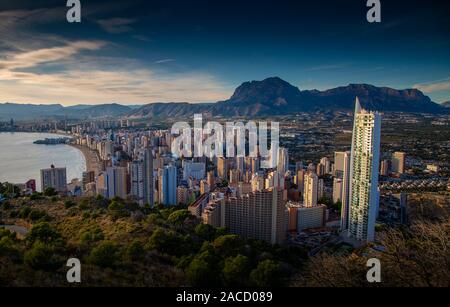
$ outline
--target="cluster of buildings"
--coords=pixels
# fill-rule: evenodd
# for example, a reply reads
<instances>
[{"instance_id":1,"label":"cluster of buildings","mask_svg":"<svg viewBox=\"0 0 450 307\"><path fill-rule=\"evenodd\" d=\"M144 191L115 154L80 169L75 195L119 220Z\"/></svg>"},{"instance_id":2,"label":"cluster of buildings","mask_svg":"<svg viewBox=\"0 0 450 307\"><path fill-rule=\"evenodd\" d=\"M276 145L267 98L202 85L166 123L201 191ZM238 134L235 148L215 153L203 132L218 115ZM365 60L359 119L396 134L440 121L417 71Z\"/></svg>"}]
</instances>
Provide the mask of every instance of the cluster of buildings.
<instances>
[{"instance_id":1,"label":"cluster of buildings","mask_svg":"<svg viewBox=\"0 0 450 307\"><path fill-rule=\"evenodd\" d=\"M327 157L322 158L318 165L296 162L294 167L289 164L289 157L287 148L279 148L276 164L270 169L261 169L261 157L214 157L178 158L171 154L172 135L166 130L148 131L119 129L115 130L89 126L72 126L77 145L86 147L97 153L99 158L98 169L85 172L80 183L82 195L101 195L107 198L130 198L142 205L184 205L205 223L218 227L225 227L229 231L246 237L264 240L273 244L283 242L288 232L299 232L306 229L324 227L328 218L328 207L320 202L326 192L323 175L333 175L332 197L334 202L341 202L342 208L340 227L344 235L358 241L373 241L379 198L378 184L380 152L380 114L362 109L357 99L355 110L351 152L335 152L334 163ZM41 171L42 188L51 187L60 192L71 190L66 182L65 168L52 167ZM391 165L397 171L404 171L404 155L395 152Z\"/></svg>"}]
</instances>

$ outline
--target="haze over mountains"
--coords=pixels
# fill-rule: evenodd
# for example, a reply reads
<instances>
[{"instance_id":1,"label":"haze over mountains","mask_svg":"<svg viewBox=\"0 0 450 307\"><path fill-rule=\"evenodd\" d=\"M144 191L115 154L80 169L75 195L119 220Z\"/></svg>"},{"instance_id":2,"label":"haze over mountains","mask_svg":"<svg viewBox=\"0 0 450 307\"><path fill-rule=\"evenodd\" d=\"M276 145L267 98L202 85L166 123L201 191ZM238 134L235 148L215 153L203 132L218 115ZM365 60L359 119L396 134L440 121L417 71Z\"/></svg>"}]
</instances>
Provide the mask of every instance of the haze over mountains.
<instances>
[{"instance_id":1,"label":"haze over mountains","mask_svg":"<svg viewBox=\"0 0 450 307\"><path fill-rule=\"evenodd\" d=\"M371 110L409 112L438 113L450 113L448 107L433 102L419 90L415 89L398 90L386 87L378 87L367 84L352 84L323 91L313 90L302 90L277 77L272 77L261 81L246 82L240 85L229 99L215 103L189 103L185 102L171 103L153 103L140 106L126 106L115 103L90 106L91 105L79 105L67 107L58 104L48 105L17 104L11 103L0 104L0 120L8 120L12 118L18 120L38 118L63 117L78 119L89 118L112 117L148 118L181 117L191 116L195 113L208 113L214 116L259 116L292 114L298 112L334 110L353 110L355 96L358 96L363 106Z\"/></svg>"}]
</instances>

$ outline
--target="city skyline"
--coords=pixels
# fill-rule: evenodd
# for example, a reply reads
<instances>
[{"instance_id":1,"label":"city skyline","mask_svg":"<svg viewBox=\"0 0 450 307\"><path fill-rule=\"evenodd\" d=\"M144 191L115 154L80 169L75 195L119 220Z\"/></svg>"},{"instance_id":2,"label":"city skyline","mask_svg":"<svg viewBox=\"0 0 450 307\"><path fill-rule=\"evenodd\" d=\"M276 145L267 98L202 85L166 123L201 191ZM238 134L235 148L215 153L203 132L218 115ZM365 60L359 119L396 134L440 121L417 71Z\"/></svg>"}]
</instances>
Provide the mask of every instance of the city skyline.
<instances>
[{"instance_id":1,"label":"city skyline","mask_svg":"<svg viewBox=\"0 0 450 307\"><path fill-rule=\"evenodd\" d=\"M115 1L82 3L82 23L70 25L65 19L67 8L57 1L48 0L38 3L26 0L0 4L0 67L2 102L33 103L60 103L65 105L110 103L137 104L180 101L195 102L213 102L229 98L236 86L245 81L263 79L270 76L279 76L290 81L301 89L326 89L353 83L365 83L402 89L417 88L437 102L450 101L450 63L448 59L448 3L435 1L430 5L414 1L387 2L382 4L382 23L370 25L365 18L368 9L363 1L301 3L262 1L257 8L247 3L230 1L226 3L197 1L188 5L178 1L168 4L158 1L137 1L130 5ZM421 44L411 45L418 38Z\"/></svg>"}]
</instances>

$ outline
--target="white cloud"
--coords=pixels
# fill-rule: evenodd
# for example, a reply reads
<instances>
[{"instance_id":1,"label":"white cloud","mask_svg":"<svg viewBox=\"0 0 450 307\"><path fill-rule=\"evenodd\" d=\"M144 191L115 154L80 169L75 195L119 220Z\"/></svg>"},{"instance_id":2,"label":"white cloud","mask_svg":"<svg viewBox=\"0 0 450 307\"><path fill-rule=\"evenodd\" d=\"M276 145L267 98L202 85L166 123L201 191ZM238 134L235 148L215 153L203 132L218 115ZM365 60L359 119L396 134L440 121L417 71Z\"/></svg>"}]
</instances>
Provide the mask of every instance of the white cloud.
<instances>
[{"instance_id":1,"label":"white cloud","mask_svg":"<svg viewBox=\"0 0 450 307\"><path fill-rule=\"evenodd\" d=\"M412 87L420 90L426 93L431 93L435 92L440 91L450 90L450 77L443 79L429 82L420 84L416 84Z\"/></svg>"},{"instance_id":2,"label":"white cloud","mask_svg":"<svg viewBox=\"0 0 450 307\"><path fill-rule=\"evenodd\" d=\"M102 19L97 21L97 22L106 32L114 34L124 33L132 31L134 29L130 26L137 21L133 19L121 18L111 18L109 19Z\"/></svg>"},{"instance_id":3,"label":"white cloud","mask_svg":"<svg viewBox=\"0 0 450 307\"><path fill-rule=\"evenodd\" d=\"M156 64L161 64L175 61L175 59L170 59L171 58L167 59L163 59L153 62Z\"/></svg>"},{"instance_id":4,"label":"white cloud","mask_svg":"<svg viewBox=\"0 0 450 307\"><path fill-rule=\"evenodd\" d=\"M119 58L104 58L92 56L83 57L81 53L87 50L92 51L101 49L107 43L96 41L75 41L57 47L45 48L4 55L4 59L0 61L0 101L36 103L60 103L67 104L116 102L121 103L141 103L183 101L196 102L210 102L224 99L230 95L225 86L209 74L198 72L172 73L145 68L138 61ZM48 64L60 66L56 72L44 69Z\"/></svg>"}]
</instances>

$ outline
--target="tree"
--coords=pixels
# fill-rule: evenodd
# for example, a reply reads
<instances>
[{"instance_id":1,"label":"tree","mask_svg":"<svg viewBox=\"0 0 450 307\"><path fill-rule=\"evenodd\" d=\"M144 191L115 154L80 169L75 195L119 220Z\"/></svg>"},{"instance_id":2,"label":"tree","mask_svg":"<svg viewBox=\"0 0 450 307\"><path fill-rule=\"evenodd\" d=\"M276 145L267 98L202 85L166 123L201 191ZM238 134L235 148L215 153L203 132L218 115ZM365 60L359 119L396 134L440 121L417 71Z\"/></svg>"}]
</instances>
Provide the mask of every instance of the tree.
<instances>
[{"instance_id":1,"label":"tree","mask_svg":"<svg viewBox=\"0 0 450 307\"><path fill-rule=\"evenodd\" d=\"M175 211L169 215L167 221L175 225L179 225L183 224L186 219L190 219L193 218L193 217L189 210L185 209L181 209L183 210L179 210Z\"/></svg>"},{"instance_id":2,"label":"tree","mask_svg":"<svg viewBox=\"0 0 450 307\"><path fill-rule=\"evenodd\" d=\"M117 200L113 200L109 206L108 207L108 212L114 220L122 217L128 216L128 213L125 208L125 205Z\"/></svg>"},{"instance_id":3,"label":"tree","mask_svg":"<svg viewBox=\"0 0 450 307\"><path fill-rule=\"evenodd\" d=\"M239 236L237 235L227 234L229 235L224 235L219 237L214 240L213 245L214 247L220 255L224 255L225 257L230 256L236 255L240 250L242 246L242 242Z\"/></svg>"},{"instance_id":4,"label":"tree","mask_svg":"<svg viewBox=\"0 0 450 307\"><path fill-rule=\"evenodd\" d=\"M172 255L181 255L188 252L190 249L186 244L183 237L180 236L175 232L171 230L166 230L161 228L157 228L152 234L149 239L148 243L147 248L151 249L155 249L163 253L166 253Z\"/></svg>"},{"instance_id":5,"label":"tree","mask_svg":"<svg viewBox=\"0 0 450 307\"><path fill-rule=\"evenodd\" d=\"M47 244L52 243L62 238L58 231L51 226L48 222L39 222L32 227L26 238L29 243L33 244L37 241L39 241Z\"/></svg>"},{"instance_id":6,"label":"tree","mask_svg":"<svg viewBox=\"0 0 450 307\"><path fill-rule=\"evenodd\" d=\"M258 264L257 268L254 269L250 274L250 280L253 285L259 287L264 287L279 286L281 283L281 278L280 265L278 262L271 260L264 260Z\"/></svg>"},{"instance_id":7,"label":"tree","mask_svg":"<svg viewBox=\"0 0 450 307\"><path fill-rule=\"evenodd\" d=\"M385 249L382 253L369 249L364 250L365 255L356 252L349 255L339 256L324 254L311 258L305 269L304 274L297 279L293 286L320 286L359 287L368 285L366 277L367 269L366 265L369 258L378 258L382 264L381 268L382 286L393 287L403 286L416 287L447 287L450 282L450 268L448 264L448 252L450 248L450 222L435 224L419 222L414 224L408 229L390 229L380 234L381 244Z\"/></svg>"},{"instance_id":8,"label":"tree","mask_svg":"<svg viewBox=\"0 0 450 307\"><path fill-rule=\"evenodd\" d=\"M67 208L67 209L72 207L76 205L76 203L74 201L70 200L66 200L64 203L65 208Z\"/></svg>"},{"instance_id":9,"label":"tree","mask_svg":"<svg viewBox=\"0 0 450 307\"><path fill-rule=\"evenodd\" d=\"M206 250L195 257L191 262L185 271L187 279L190 285L198 287L211 287L216 286L220 284L220 276L219 263L220 258L213 252Z\"/></svg>"},{"instance_id":10,"label":"tree","mask_svg":"<svg viewBox=\"0 0 450 307\"><path fill-rule=\"evenodd\" d=\"M26 252L24 256L24 263L35 269L50 271L53 271L59 268L62 264L62 259L56 255L53 247L49 245L42 242L35 242L32 249Z\"/></svg>"},{"instance_id":11,"label":"tree","mask_svg":"<svg viewBox=\"0 0 450 307\"><path fill-rule=\"evenodd\" d=\"M53 196L57 195L57 193L55 189L51 187L47 187L44 191L44 196Z\"/></svg>"},{"instance_id":12,"label":"tree","mask_svg":"<svg viewBox=\"0 0 450 307\"><path fill-rule=\"evenodd\" d=\"M113 267L116 263L118 259L118 250L117 246L113 243L108 241L104 241L97 246L93 248L88 258L88 261L93 264L103 267Z\"/></svg>"},{"instance_id":13,"label":"tree","mask_svg":"<svg viewBox=\"0 0 450 307\"><path fill-rule=\"evenodd\" d=\"M226 286L245 286L247 282L248 275L249 269L249 261L248 257L239 254L235 257L230 257L226 259L223 270L223 275Z\"/></svg>"},{"instance_id":14,"label":"tree","mask_svg":"<svg viewBox=\"0 0 450 307\"><path fill-rule=\"evenodd\" d=\"M126 250L126 255L129 260L134 261L139 261L143 259L145 255L145 251L142 242L136 239L129 244Z\"/></svg>"},{"instance_id":15,"label":"tree","mask_svg":"<svg viewBox=\"0 0 450 307\"><path fill-rule=\"evenodd\" d=\"M216 235L216 229L212 226L208 224L199 223L195 228L195 234L205 240L210 241L214 240L214 239Z\"/></svg>"}]
</instances>

